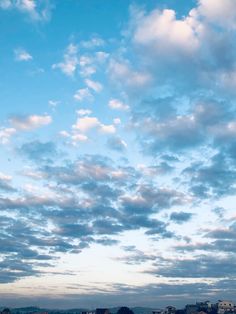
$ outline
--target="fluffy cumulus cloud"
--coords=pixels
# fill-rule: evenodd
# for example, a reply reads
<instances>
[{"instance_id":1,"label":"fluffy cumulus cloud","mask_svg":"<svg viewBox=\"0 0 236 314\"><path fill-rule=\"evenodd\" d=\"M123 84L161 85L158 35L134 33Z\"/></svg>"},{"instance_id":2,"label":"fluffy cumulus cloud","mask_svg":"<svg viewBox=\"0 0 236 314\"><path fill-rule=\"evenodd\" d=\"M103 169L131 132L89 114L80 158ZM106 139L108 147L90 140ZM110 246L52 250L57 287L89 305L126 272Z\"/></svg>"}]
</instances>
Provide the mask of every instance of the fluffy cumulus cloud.
<instances>
[{"instance_id":1,"label":"fluffy cumulus cloud","mask_svg":"<svg viewBox=\"0 0 236 314\"><path fill-rule=\"evenodd\" d=\"M235 29L236 25L235 22L236 14L235 5L233 0L225 0L227 1L220 0L216 2L217 1L209 0L199 0L199 6L198 11L201 15L205 17L208 22L213 23L216 25L220 25L222 27L226 27L230 29Z\"/></svg>"},{"instance_id":2,"label":"fluffy cumulus cloud","mask_svg":"<svg viewBox=\"0 0 236 314\"><path fill-rule=\"evenodd\" d=\"M72 126L73 129L82 133L85 133L93 129L96 129L103 133L115 133L116 131L116 129L114 125L112 124L108 125L101 123L97 117L86 116L84 117L79 117L76 122L77 123Z\"/></svg>"},{"instance_id":3,"label":"fluffy cumulus cloud","mask_svg":"<svg viewBox=\"0 0 236 314\"><path fill-rule=\"evenodd\" d=\"M195 24L192 19L191 15L184 19L180 20L176 18L176 14L174 10L166 9L162 11L157 10L153 10L150 14L147 15L139 13L136 20L137 26L135 30L133 39L136 44L143 46L147 48L154 48L158 53L158 51L165 54L167 52L176 54L180 51L187 54L194 52L198 47L199 43L196 34Z\"/></svg>"}]
</instances>

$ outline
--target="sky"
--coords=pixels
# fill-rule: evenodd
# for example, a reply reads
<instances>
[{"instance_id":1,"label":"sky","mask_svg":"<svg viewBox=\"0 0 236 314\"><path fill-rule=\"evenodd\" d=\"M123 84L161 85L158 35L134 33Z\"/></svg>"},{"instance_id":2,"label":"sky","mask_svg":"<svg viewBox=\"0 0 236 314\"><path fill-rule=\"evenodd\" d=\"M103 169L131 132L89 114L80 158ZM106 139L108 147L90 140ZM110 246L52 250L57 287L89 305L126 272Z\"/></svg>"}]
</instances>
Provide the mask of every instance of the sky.
<instances>
[{"instance_id":1,"label":"sky","mask_svg":"<svg viewBox=\"0 0 236 314\"><path fill-rule=\"evenodd\" d=\"M13 307L31 305L52 308L135 306L161 307L172 304L178 307L197 300L235 299L236 285L236 87L236 11L235 0L55 0L0 0L0 263L0 305Z\"/></svg>"}]
</instances>

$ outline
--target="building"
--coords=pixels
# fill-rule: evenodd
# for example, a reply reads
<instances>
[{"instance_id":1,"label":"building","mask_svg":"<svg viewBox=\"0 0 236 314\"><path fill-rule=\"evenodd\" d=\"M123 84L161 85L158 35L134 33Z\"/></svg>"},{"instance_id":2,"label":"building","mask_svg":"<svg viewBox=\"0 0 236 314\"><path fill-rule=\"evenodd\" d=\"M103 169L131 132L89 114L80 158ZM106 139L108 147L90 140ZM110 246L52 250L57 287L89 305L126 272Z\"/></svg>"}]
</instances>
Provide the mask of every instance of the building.
<instances>
[{"instance_id":1,"label":"building","mask_svg":"<svg viewBox=\"0 0 236 314\"><path fill-rule=\"evenodd\" d=\"M228 301L224 300L223 301L219 300L219 302L217 304L217 313L219 314L223 314L227 312L227 313L230 312L234 312L235 305L234 304L232 301Z\"/></svg>"},{"instance_id":2,"label":"building","mask_svg":"<svg viewBox=\"0 0 236 314\"><path fill-rule=\"evenodd\" d=\"M207 312L211 311L212 307L212 305L210 301L206 301L202 302L197 302L196 304L197 306L199 311Z\"/></svg>"},{"instance_id":3,"label":"building","mask_svg":"<svg viewBox=\"0 0 236 314\"><path fill-rule=\"evenodd\" d=\"M187 304L185 307L185 313L188 314L197 314L198 312L198 308L197 304Z\"/></svg>"},{"instance_id":4,"label":"building","mask_svg":"<svg viewBox=\"0 0 236 314\"><path fill-rule=\"evenodd\" d=\"M172 306L167 306L164 311L164 314L175 314L176 312L176 308Z\"/></svg>"}]
</instances>

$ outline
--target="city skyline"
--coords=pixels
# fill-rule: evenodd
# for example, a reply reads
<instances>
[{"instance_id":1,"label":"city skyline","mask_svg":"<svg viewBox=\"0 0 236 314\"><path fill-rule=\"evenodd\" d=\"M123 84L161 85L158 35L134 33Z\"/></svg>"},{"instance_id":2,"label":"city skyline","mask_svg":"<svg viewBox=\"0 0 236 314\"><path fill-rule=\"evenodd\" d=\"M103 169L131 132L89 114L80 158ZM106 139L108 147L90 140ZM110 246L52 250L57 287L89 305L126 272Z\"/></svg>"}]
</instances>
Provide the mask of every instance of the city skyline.
<instances>
[{"instance_id":1,"label":"city skyline","mask_svg":"<svg viewBox=\"0 0 236 314\"><path fill-rule=\"evenodd\" d=\"M148 306L171 304L178 306L198 300L234 299L236 284L236 214L235 210L236 172L236 0L147 0L0 0L1 43L0 48L1 93L0 123L0 303L10 306L36 305L47 308L131 306Z\"/></svg>"}]
</instances>

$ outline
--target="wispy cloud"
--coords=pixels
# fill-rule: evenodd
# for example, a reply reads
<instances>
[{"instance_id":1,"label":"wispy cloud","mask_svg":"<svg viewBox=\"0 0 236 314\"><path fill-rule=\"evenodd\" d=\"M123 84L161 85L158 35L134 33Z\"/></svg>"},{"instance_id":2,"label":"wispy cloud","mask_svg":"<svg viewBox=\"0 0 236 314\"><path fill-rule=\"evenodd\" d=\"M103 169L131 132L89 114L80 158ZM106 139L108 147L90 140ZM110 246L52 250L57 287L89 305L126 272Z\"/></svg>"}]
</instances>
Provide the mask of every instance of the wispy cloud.
<instances>
[{"instance_id":1,"label":"wispy cloud","mask_svg":"<svg viewBox=\"0 0 236 314\"><path fill-rule=\"evenodd\" d=\"M15 60L18 61L29 61L33 59L33 57L25 50L21 48L18 48L14 50L15 56Z\"/></svg>"}]
</instances>

